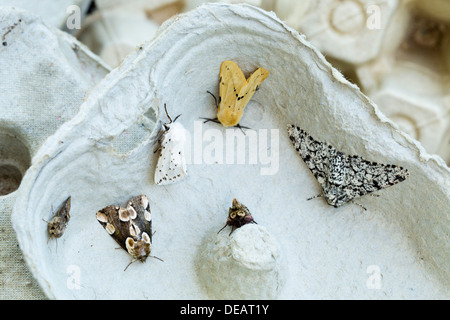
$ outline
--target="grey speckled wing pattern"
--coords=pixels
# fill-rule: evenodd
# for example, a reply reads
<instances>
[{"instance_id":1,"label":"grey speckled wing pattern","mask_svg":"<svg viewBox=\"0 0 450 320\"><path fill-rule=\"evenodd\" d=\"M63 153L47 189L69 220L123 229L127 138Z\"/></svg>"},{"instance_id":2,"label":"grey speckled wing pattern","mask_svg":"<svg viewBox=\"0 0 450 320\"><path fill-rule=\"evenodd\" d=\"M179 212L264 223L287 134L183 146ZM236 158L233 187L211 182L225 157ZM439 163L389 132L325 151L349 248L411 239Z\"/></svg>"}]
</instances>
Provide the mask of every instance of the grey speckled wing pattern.
<instances>
[{"instance_id":1,"label":"grey speckled wing pattern","mask_svg":"<svg viewBox=\"0 0 450 320\"><path fill-rule=\"evenodd\" d=\"M288 133L291 141L298 152L323 189L323 195L330 206L339 207L354 199L384 188L391 186L403 181L408 178L409 174L408 170L398 166L389 164L384 164L368 161L359 156L349 156L337 150L332 146L316 140L298 126L292 125L288 125Z\"/></svg>"}]
</instances>

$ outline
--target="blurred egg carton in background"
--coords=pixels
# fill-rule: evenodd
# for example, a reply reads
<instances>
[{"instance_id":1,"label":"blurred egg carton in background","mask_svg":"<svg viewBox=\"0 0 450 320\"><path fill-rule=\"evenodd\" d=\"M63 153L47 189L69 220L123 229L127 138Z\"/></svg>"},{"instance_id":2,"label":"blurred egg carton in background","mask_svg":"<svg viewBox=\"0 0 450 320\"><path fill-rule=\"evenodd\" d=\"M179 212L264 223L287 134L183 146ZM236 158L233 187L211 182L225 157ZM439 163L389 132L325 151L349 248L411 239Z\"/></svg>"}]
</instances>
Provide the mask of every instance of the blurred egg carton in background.
<instances>
[{"instance_id":1,"label":"blurred egg carton in background","mask_svg":"<svg viewBox=\"0 0 450 320\"><path fill-rule=\"evenodd\" d=\"M377 103L381 111L398 124L401 129L420 142L429 153L439 154L449 165L450 156L450 0L385 0L381 1L365 0L256 0L241 1L229 0L220 2L237 3L247 3L274 12L289 25L301 33L325 55L327 59L351 81L359 86L364 93ZM188 11L209 1L193 0L95 0L91 5L90 11L84 20L81 28L74 35L112 67L118 66L124 57L155 35L160 25L175 14Z\"/></svg>"}]
</instances>

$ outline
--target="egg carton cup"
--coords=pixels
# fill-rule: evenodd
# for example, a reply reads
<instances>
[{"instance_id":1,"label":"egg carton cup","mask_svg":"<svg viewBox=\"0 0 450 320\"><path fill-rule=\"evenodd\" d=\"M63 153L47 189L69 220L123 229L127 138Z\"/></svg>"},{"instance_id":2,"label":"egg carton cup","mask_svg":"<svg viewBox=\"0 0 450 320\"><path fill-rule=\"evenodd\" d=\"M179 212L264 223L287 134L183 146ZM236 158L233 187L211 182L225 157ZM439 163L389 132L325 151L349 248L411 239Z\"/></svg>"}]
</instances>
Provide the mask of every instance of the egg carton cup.
<instances>
[{"instance_id":1,"label":"egg carton cup","mask_svg":"<svg viewBox=\"0 0 450 320\"><path fill-rule=\"evenodd\" d=\"M1 299L41 298L43 295L24 263L10 220L13 205L23 176L32 163L37 151L47 138L55 132L58 127L78 113L78 109L87 93L109 72L109 67L82 44L71 36L43 22L41 18L21 9L9 7L0 7L0 86L2 94L0 106L0 219L2 238L0 245Z\"/></svg>"},{"instance_id":2,"label":"egg carton cup","mask_svg":"<svg viewBox=\"0 0 450 320\"><path fill-rule=\"evenodd\" d=\"M449 170L441 158L428 154L421 145L380 112L377 106L327 62L321 53L302 36L271 13L249 5L208 4L173 18L163 24L153 39L131 54L93 89L74 117L59 128L38 151L18 190L12 221L22 250L30 269L47 296L53 299L216 299L234 297L238 299L299 299L320 298L381 299L448 298L449 264L448 247ZM368 211L351 203L336 209L321 199L306 201L321 191L318 183L293 147L286 130L288 124L298 125L318 139L327 142L347 154L356 154L372 161L400 165L410 170L410 179L379 193L380 197L365 197L358 200ZM109 205L123 206L130 198L145 193L151 205L153 231L152 254L163 260L148 258L145 263L135 262L124 271L131 259L97 221L96 212ZM217 96L220 64L226 60L235 61L247 76L259 67L265 67L270 73L248 105L240 124L251 129L225 128L215 122L202 123L201 117L215 118L216 107L207 89ZM163 106L186 130L191 152L187 152L188 178L175 184L162 186L153 183L158 154L155 150L162 124L169 122ZM51 217L51 208L60 205L70 194L72 198L71 219L62 238L48 241L47 226L42 220ZM234 198L247 206L257 224L248 224L230 233L230 227L221 231ZM126 139L129 128L139 124L152 110L156 111L157 125L139 141ZM211 151L213 139L226 144L227 135L244 143L232 157L227 153L229 163ZM130 149L119 153L114 144L119 139Z\"/></svg>"}]
</instances>

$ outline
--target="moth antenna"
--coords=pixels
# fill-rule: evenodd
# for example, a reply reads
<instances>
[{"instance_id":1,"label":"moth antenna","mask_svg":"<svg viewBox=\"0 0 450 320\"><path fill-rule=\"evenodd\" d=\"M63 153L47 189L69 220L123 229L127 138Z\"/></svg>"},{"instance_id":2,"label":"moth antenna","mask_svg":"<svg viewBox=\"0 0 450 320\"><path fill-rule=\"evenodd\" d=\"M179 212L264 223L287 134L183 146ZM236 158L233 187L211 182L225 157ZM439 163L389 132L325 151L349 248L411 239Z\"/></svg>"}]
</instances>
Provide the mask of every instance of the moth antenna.
<instances>
[{"instance_id":1,"label":"moth antenna","mask_svg":"<svg viewBox=\"0 0 450 320\"><path fill-rule=\"evenodd\" d=\"M173 122L169 114L168 113L167 109L166 104L164 104L165 112L167 116L170 121L169 124L171 124Z\"/></svg>"},{"instance_id":2,"label":"moth antenna","mask_svg":"<svg viewBox=\"0 0 450 320\"><path fill-rule=\"evenodd\" d=\"M136 261L138 260L136 259L132 260L126 267L125 266L124 273L130 265Z\"/></svg>"},{"instance_id":3,"label":"moth antenna","mask_svg":"<svg viewBox=\"0 0 450 320\"><path fill-rule=\"evenodd\" d=\"M365 211L367 211L367 208L363 206L363 205L353 201L351 202L354 203L354 204L359 206L360 207Z\"/></svg>"},{"instance_id":4,"label":"moth antenna","mask_svg":"<svg viewBox=\"0 0 450 320\"><path fill-rule=\"evenodd\" d=\"M224 224L226 225L220 229L217 233L218 234L225 228L226 228L228 224Z\"/></svg>"},{"instance_id":5,"label":"moth antenna","mask_svg":"<svg viewBox=\"0 0 450 320\"><path fill-rule=\"evenodd\" d=\"M181 115L181 114L177 116L173 121L174 123Z\"/></svg>"},{"instance_id":6,"label":"moth antenna","mask_svg":"<svg viewBox=\"0 0 450 320\"><path fill-rule=\"evenodd\" d=\"M308 201L318 198L323 197L323 194L318 194L320 195L317 195L307 199L307 201Z\"/></svg>"},{"instance_id":7,"label":"moth antenna","mask_svg":"<svg viewBox=\"0 0 450 320\"><path fill-rule=\"evenodd\" d=\"M151 255L148 256L159 260L163 262L164 262L164 260L158 257Z\"/></svg>"}]
</instances>

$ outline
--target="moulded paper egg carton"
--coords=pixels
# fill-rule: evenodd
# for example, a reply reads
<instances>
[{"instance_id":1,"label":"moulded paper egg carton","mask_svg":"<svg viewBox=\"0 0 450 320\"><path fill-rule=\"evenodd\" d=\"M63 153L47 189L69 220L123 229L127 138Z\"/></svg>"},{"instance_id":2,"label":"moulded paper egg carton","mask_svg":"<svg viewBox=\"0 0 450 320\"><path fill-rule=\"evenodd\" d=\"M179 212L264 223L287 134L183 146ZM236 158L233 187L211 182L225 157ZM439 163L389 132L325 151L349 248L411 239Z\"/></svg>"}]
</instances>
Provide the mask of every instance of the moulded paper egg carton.
<instances>
[{"instance_id":1,"label":"moulded paper egg carton","mask_svg":"<svg viewBox=\"0 0 450 320\"><path fill-rule=\"evenodd\" d=\"M301 35L271 13L248 5L209 4L165 22L153 39L131 54L92 90L76 115L57 130L39 150L19 189L13 215L13 225L30 269L49 298L88 299L199 299L218 298L287 299L318 298L383 299L448 298L449 279L448 244L450 193L450 171L441 158L431 155L417 142L381 113L377 106L327 62L322 54ZM316 138L329 143L347 154L356 154L372 161L401 165L410 171L410 179L378 193L379 197L365 197L359 200L369 211L350 203L336 210L322 200L306 201L320 192L319 185L293 147L285 126L291 123L300 126ZM117 245L96 220L96 212L107 205L121 205L137 194L147 194L151 205L154 231L152 253L165 261L149 259L144 263L136 262L123 272L131 257L123 250L116 250ZM200 117L215 117L216 107L207 90L217 93L220 64L225 60L234 60L247 75L260 66L271 72L246 108L241 124L250 128L246 136L238 129L226 129L215 123L204 124ZM153 178L157 156L154 151L161 123L168 121L163 109L165 103L171 115L181 114L178 120L189 132L193 151L187 179L169 186L154 185ZM210 141L202 134L223 138L229 131L246 139L255 134L262 140L266 131L273 139L258 154L271 151L270 164L259 159L257 164L221 164L220 160L204 163ZM49 217L49 206L61 203L68 195L72 196L71 219L63 237L47 244L48 236L41 219ZM216 232L224 225L233 197L245 204L258 224L245 226L231 234ZM126 131L140 124L150 110L155 110L159 125L149 135L127 140ZM129 151L120 153L114 146L118 138ZM270 174L261 174L268 166L275 171ZM246 143L244 154L251 152Z\"/></svg>"},{"instance_id":2,"label":"moulded paper egg carton","mask_svg":"<svg viewBox=\"0 0 450 320\"><path fill-rule=\"evenodd\" d=\"M419 0L390 0L377 3L367 0L303 0L273 0L241 1L228 0L228 4L243 2L273 11L290 26L305 34L310 41L325 54L327 58L379 105L382 111L406 132L421 142L429 152L440 155L445 161L450 162L450 147L448 140L450 133L450 77L450 11L446 0L423 1ZM150 3L142 0L128 1L96 1L100 12L90 18L78 37L113 66L119 65L122 59L145 39L150 39L161 22L149 17L148 13L158 8L168 14L173 14L181 9L181 2L169 0ZM186 0L182 9L185 13L208 1Z\"/></svg>"},{"instance_id":3,"label":"moulded paper egg carton","mask_svg":"<svg viewBox=\"0 0 450 320\"><path fill-rule=\"evenodd\" d=\"M67 29L67 19L75 12L73 8L77 7L76 11L80 13L80 20L87 10L91 0L41 0L37 1L31 0L0 0L0 6L10 6L19 9L25 10L38 16L48 25L60 29Z\"/></svg>"},{"instance_id":4,"label":"moulded paper egg carton","mask_svg":"<svg viewBox=\"0 0 450 320\"><path fill-rule=\"evenodd\" d=\"M125 1L121 0L115 1L100 1L95 1L97 9L83 21L83 25L76 35L79 40L87 45L91 50L97 54L112 67L118 66L125 57L143 43L153 37L161 23L173 15L179 12L183 2L179 0L169 0L147 1L141 0Z\"/></svg>"},{"instance_id":5,"label":"moulded paper egg carton","mask_svg":"<svg viewBox=\"0 0 450 320\"><path fill-rule=\"evenodd\" d=\"M41 18L21 9L9 7L0 7L0 88L1 92L0 107L0 220L1 230L0 255L0 299L23 299L40 298L44 296L29 272L23 259L10 221L12 209L22 177L30 166L37 151L47 138L55 132L59 126L74 116L86 95L109 71L109 67L72 36L46 25Z\"/></svg>"},{"instance_id":6,"label":"moulded paper egg carton","mask_svg":"<svg viewBox=\"0 0 450 320\"><path fill-rule=\"evenodd\" d=\"M406 132L422 143L428 152L438 154L450 164L450 146L448 141L450 129L450 44L450 11L449 2L445 0L424 1L420 0L390 0L377 3L366 0L320 0L318 1L276 1L274 11L290 25L306 35L307 39L320 49L333 64L341 69L350 80L358 84L365 93L375 101L383 112Z\"/></svg>"}]
</instances>

